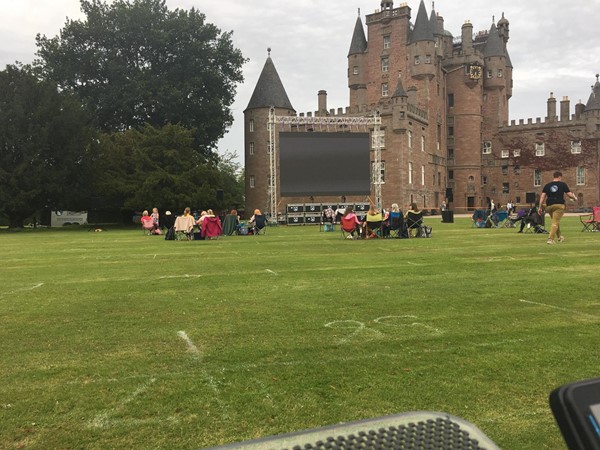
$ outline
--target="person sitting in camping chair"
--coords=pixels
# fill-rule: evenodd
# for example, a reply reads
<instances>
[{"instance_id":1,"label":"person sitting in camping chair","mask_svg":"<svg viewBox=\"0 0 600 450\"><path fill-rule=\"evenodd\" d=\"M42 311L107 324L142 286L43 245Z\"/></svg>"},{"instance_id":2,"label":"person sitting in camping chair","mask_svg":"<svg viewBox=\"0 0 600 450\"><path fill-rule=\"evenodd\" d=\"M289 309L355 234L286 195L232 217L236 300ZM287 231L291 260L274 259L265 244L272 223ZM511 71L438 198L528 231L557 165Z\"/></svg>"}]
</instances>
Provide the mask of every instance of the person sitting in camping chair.
<instances>
[{"instance_id":1,"label":"person sitting in camping chair","mask_svg":"<svg viewBox=\"0 0 600 450\"><path fill-rule=\"evenodd\" d=\"M533 229L534 233L547 233L547 231L542 227L541 223L542 221L537 208L533 202L530 207L520 219L521 223L518 233L522 233L525 228L529 229Z\"/></svg>"},{"instance_id":2,"label":"person sitting in camping chair","mask_svg":"<svg viewBox=\"0 0 600 450\"><path fill-rule=\"evenodd\" d=\"M366 239L378 237L377 232L381 232L382 225L383 219L382 213L378 211L372 204L366 216L364 229L365 231L365 237Z\"/></svg>"},{"instance_id":3,"label":"person sitting in camping chair","mask_svg":"<svg viewBox=\"0 0 600 450\"><path fill-rule=\"evenodd\" d=\"M253 229L253 235L264 234L266 230L267 221L268 222L266 217L259 209L255 209L253 215L250 219L250 227Z\"/></svg>"}]
</instances>

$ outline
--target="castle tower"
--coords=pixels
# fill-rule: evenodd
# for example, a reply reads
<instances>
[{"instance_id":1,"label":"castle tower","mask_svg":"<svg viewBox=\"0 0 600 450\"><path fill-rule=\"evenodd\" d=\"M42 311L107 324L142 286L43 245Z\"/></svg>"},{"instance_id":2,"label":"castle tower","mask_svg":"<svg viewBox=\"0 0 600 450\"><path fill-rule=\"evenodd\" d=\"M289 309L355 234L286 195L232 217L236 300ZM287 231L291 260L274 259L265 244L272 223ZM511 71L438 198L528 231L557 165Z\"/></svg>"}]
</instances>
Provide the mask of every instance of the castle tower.
<instances>
[{"instance_id":1,"label":"castle tower","mask_svg":"<svg viewBox=\"0 0 600 450\"><path fill-rule=\"evenodd\" d=\"M348 55L348 76L349 98L349 104L352 111L356 112L360 110L361 106L366 104L367 90L365 79L366 75L365 56L367 49L367 41L359 13L355 26Z\"/></svg>"},{"instance_id":2,"label":"castle tower","mask_svg":"<svg viewBox=\"0 0 600 450\"><path fill-rule=\"evenodd\" d=\"M276 116L290 116L295 115L295 111L290 101L272 60L269 53L248 105L244 111L245 143L244 147L245 161L245 176L246 210L251 211L257 208L267 212L269 208L269 185L270 163L268 143L269 139L268 123L270 109L274 108Z\"/></svg>"},{"instance_id":3,"label":"castle tower","mask_svg":"<svg viewBox=\"0 0 600 450\"><path fill-rule=\"evenodd\" d=\"M436 74L436 40L432 23L428 17L423 0L421 0L414 27L409 39L409 61L410 75L417 79L426 79L430 80L434 78Z\"/></svg>"},{"instance_id":4,"label":"castle tower","mask_svg":"<svg viewBox=\"0 0 600 450\"><path fill-rule=\"evenodd\" d=\"M484 64L484 72L483 76L484 84L484 90L487 95L487 100L484 104L484 126L488 132L492 132L500 126L508 121L508 99L506 93L507 82L505 77L506 73L507 60L505 49L505 44L501 37L498 29L495 24L492 24L483 52ZM483 133L486 134L485 128Z\"/></svg>"},{"instance_id":5,"label":"castle tower","mask_svg":"<svg viewBox=\"0 0 600 450\"><path fill-rule=\"evenodd\" d=\"M596 73L596 83L592 87L592 92L584 109L583 116L586 121L586 127L588 132L591 133L599 134L600 126L600 75Z\"/></svg>"}]
</instances>

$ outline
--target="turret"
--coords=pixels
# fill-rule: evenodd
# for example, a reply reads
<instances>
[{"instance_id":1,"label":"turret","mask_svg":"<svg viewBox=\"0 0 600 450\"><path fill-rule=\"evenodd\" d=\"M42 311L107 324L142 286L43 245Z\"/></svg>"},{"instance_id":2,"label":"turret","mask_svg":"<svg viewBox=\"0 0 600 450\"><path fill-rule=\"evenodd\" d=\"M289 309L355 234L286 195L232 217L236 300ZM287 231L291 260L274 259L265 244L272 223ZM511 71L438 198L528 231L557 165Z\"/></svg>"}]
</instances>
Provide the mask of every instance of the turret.
<instances>
[{"instance_id":1,"label":"turret","mask_svg":"<svg viewBox=\"0 0 600 450\"><path fill-rule=\"evenodd\" d=\"M504 43L499 34L498 29L493 22L483 52L485 69L484 80L484 88L489 89L505 89L506 87L505 75L506 65L506 53L504 47Z\"/></svg>"},{"instance_id":2,"label":"turret","mask_svg":"<svg viewBox=\"0 0 600 450\"><path fill-rule=\"evenodd\" d=\"M436 40L426 10L423 0L421 0L414 27L410 36L409 43L409 62L410 74L416 78L427 78L431 79L435 77L436 69L435 59L436 51Z\"/></svg>"},{"instance_id":3,"label":"turret","mask_svg":"<svg viewBox=\"0 0 600 450\"><path fill-rule=\"evenodd\" d=\"M596 83L592 87L592 92L585 107L583 115L587 123L586 127L589 132L597 132L600 126L600 80L599 82L600 75L596 73Z\"/></svg>"},{"instance_id":4,"label":"turret","mask_svg":"<svg viewBox=\"0 0 600 450\"><path fill-rule=\"evenodd\" d=\"M465 21L461 28L462 50L464 55L469 55L473 53L473 26L470 21Z\"/></svg>"},{"instance_id":5,"label":"turret","mask_svg":"<svg viewBox=\"0 0 600 450\"><path fill-rule=\"evenodd\" d=\"M351 109L359 110L360 106L366 104L366 98L367 90L365 78L366 77L365 54L368 46L360 16L360 10L356 21L352 38L348 55L348 76L349 98L349 104Z\"/></svg>"},{"instance_id":6,"label":"turret","mask_svg":"<svg viewBox=\"0 0 600 450\"><path fill-rule=\"evenodd\" d=\"M395 91L392 96L392 127L394 131L406 130L407 111L408 95L404 89L402 82L400 77L398 77L397 86Z\"/></svg>"},{"instance_id":7,"label":"turret","mask_svg":"<svg viewBox=\"0 0 600 450\"><path fill-rule=\"evenodd\" d=\"M269 150L268 146L269 134L267 126L271 107L277 116L294 116L295 112L271 58L269 49L269 54L247 107L244 111L244 129L245 181L246 204L249 209L257 208L270 210L269 197L268 175L270 172Z\"/></svg>"}]
</instances>

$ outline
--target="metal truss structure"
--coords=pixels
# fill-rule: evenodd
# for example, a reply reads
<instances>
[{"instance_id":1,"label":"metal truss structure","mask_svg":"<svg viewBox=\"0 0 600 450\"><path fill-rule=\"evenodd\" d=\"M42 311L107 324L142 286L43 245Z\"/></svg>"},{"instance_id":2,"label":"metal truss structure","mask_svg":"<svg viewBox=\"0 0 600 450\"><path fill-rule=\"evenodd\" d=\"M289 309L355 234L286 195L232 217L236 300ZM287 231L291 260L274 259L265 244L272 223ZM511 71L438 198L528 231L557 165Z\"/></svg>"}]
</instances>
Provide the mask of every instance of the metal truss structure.
<instances>
[{"instance_id":1,"label":"metal truss structure","mask_svg":"<svg viewBox=\"0 0 600 450\"><path fill-rule=\"evenodd\" d=\"M381 117L377 112L372 116L356 116L352 117L330 116L277 116L273 107L269 113L268 128L269 138L268 147L270 167L268 186L268 199L269 211L273 217L277 215L277 182L278 178L277 167L278 158L277 153L277 126L283 129L287 126L290 130L294 128L299 131L304 128L308 131L337 131L341 128L350 130L364 128L372 131L371 140L374 159L372 168L371 177L376 207L381 210L383 204L381 190L382 185L381 154L382 143L381 134Z\"/></svg>"}]
</instances>

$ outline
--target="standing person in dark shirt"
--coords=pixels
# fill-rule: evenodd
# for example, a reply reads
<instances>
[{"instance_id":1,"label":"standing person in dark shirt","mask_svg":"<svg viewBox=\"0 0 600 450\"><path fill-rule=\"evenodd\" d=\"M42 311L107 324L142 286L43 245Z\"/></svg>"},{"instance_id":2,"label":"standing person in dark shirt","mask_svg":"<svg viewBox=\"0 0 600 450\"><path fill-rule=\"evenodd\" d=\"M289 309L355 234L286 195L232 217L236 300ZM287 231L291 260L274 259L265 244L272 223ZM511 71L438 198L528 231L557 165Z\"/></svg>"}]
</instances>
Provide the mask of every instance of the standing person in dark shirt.
<instances>
[{"instance_id":1,"label":"standing person in dark shirt","mask_svg":"<svg viewBox=\"0 0 600 450\"><path fill-rule=\"evenodd\" d=\"M552 223L547 244L555 244L555 237L558 242L563 242L565 238L561 235L560 228L560 221L565 211L565 195L574 200L577 198L575 194L571 192L567 184L562 181L562 174L559 170L553 173L553 180L545 185L540 197L539 208L539 215L543 214L542 206L546 201L546 210L552 219Z\"/></svg>"}]
</instances>

